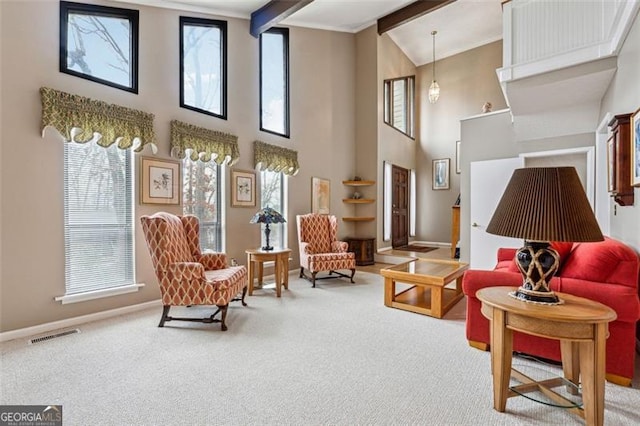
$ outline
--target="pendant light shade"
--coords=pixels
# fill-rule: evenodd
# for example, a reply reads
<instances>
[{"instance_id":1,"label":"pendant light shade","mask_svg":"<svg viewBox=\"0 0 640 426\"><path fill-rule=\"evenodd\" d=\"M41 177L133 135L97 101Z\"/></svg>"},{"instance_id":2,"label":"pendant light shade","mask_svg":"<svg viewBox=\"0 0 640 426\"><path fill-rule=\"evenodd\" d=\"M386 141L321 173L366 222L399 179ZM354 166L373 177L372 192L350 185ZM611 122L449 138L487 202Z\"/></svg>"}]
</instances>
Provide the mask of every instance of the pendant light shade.
<instances>
[{"instance_id":1,"label":"pendant light shade","mask_svg":"<svg viewBox=\"0 0 640 426\"><path fill-rule=\"evenodd\" d=\"M429 103L435 104L439 97L440 92L440 88L436 80L435 71L435 36L438 32L434 30L431 33L433 41L433 64L432 62L433 77L432 82L429 88L428 93Z\"/></svg>"}]
</instances>

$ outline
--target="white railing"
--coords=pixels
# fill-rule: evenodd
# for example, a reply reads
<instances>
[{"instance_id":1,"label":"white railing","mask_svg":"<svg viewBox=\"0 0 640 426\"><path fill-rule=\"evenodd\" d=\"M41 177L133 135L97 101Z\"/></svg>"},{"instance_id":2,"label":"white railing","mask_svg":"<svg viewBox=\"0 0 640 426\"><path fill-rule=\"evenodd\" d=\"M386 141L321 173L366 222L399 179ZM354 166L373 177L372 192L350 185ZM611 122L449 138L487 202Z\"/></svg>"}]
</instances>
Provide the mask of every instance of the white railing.
<instances>
[{"instance_id":1,"label":"white railing","mask_svg":"<svg viewBox=\"0 0 640 426\"><path fill-rule=\"evenodd\" d=\"M498 70L499 80L503 82L531 76L607 57L616 55L640 7L640 0L513 0L503 5L503 68Z\"/></svg>"}]
</instances>

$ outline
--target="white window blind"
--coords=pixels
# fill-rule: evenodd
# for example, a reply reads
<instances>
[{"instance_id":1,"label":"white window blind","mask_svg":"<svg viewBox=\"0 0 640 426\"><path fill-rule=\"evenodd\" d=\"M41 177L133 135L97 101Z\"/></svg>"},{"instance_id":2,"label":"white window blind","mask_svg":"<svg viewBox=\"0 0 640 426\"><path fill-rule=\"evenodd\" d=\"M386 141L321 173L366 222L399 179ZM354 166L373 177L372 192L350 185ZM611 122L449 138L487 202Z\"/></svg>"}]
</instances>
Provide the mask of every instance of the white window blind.
<instances>
[{"instance_id":1,"label":"white window blind","mask_svg":"<svg viewBox=\"0 0 640 426\"><path fill-rule=\"evenodd\" d=\"M183 161L183 214L191 214L198 217L200 226L199 235L201 250L222 251L221 218L221 167L212 161L208 162L194 161L187 156Z\"/></svg>"},{"instance_id":2,"label":"white window blind","mask_svg":"<svg viewBox=\"0 0 640 426\"><path fill-rule=\"evenodd\" d=\"M286 220L286 180L283 173L270 171L261 171L261 208L270 207L279 212ZM287 247L286 236L286 223L270 224L270 244L276 247L283 248ZM261 225L262 230L261 235L261 246L265 246L266 242L264 234L265 224Z\"/></svg>"},{"instance_id":3,"label":"white window blind","mask_svg":"<svg viewBox=\"0 0 640 426\"><path fill-rule=\"evenodd\" d=\"M134 284L133 230L133 206L132 163L130 150L120 150L115 143L107 149L90 142L85 144L64 143L64 181L65 185L64 204L65 268L66 295L77 294Z\"/></svg>"}]
</instances>

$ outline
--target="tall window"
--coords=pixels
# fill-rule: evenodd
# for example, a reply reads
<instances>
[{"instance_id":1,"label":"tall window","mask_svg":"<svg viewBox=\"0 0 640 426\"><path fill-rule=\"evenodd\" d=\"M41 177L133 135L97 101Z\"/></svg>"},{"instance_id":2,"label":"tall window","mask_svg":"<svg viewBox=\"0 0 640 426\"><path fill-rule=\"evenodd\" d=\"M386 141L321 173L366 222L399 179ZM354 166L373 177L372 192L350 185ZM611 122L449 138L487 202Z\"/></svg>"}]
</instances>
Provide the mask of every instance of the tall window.
<instances>
[{"instance_id":1,"label":"tall window","mask_svg":"<svg viewBox=\"0 0 640 426\"><path fill-rule=\"evenodd\" d=\"M226 45L227 23L222 21L185 17L180 17L180 106L188 109L226 119L227 100L226 95L226 58L227 54Z\"/></svg>"},{"instance_id":2,"label":"tall window","mask_svg":"<svg viewBox=\"0 0 640 426\"><path fill-rule=\"evenodd\" d=\"M66 73L138 94L138 28L139 12L134 10L60 1L60 72Z\"/></svg>"},{"instance_id":3,"label":"tall window","mask_svg":"<svg viewBox=\"0 0 640 426\"><path fill-rule=\"evenodd\" d=\"M221 167L212 161L208 162L194 161L187 157L183 161L183 214L192 214L198 217L200 226L199 236L200 240L200 246L202 250L222 251L221 230Z\"/></svg>"},{"instance_id":4,"label":"tall window","mask_svg":"<svg viewBox=\"0 0 640 426\"><path fill-rule=\"evenodd\" d=\"M132 188L132 163L130 150L120 150L115 143L106 149L92 142L84 144L64 143L64 180L65 186L64 205L65 270L66 295L82 293L134 284Z\"/></svg>"},{"instance_id":5,"label":"tall window","mask_svg":"<svg viewBox=\"0 0 640 426\"><path fill-rule=\"evenodd\" d=\"M283 173L279 172L261 171L261 208L270 207L281 213L287 220L286 213L286 181ZM282 248L287 247L286 230L286 223L270 224L270 244L276 247ZM263 231L261 232L262 238L262 246L266 246L266 242ZM266 225L262 225L262 231Z\"/></svg>"},{"instance_id":6,"label":"tall window","mask_svg":"<svg viewBox=\"0 0 640 426\"><path fill-rule=\"evenodd\" d=\"M280 135L288 138L290 134L289 111L289 53L288 49L289 39L288 28L273 28L260 34L260 130Z\"/></svg>"},{"instance_id":7,"label":"tall window","mask_svg":"<svg viewBox=\"0 0 640 426\"><path fill-rule=\"evenodd\" d=\"M414 106L415 98L414 94L415 80L415 76L411 76L394 79L384 80L384 122L390 125L401 132L412 138L414 137Z\"/></svg>"}]
</instances>

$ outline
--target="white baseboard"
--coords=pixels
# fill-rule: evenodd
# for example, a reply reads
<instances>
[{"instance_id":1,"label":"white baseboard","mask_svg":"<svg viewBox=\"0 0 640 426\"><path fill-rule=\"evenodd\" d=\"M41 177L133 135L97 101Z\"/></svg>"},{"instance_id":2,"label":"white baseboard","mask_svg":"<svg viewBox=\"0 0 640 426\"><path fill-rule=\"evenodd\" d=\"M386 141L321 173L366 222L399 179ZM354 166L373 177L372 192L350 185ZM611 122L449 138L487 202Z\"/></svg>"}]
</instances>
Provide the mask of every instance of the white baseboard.
<instances>
[{"instance_id":1,"label":"white baseboard","mask_svg":"<svg viewBox=\"0 0 640 426\"><path fill-rule=\"evenodd\" d=\"M110 310L80 316L24 328L0 333L0 342L29 337L39 334L45 333L54 330L76 326L80 324L112 317L138 311L152 307L161 307L161 299Z\"/></svg>"}]
</instances>

